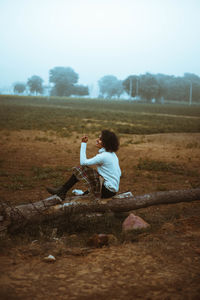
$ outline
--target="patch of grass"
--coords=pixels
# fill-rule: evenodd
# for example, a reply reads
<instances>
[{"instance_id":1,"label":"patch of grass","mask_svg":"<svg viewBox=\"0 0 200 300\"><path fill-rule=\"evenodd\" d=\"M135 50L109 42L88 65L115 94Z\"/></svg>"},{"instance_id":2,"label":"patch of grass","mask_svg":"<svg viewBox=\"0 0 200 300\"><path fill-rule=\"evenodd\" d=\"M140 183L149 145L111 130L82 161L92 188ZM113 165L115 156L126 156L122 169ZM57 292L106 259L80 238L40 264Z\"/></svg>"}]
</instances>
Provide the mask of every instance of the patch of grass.
<instances>
[{"instance_id":1,"label":"patch of grass","mask_svg":"<svg viewBox=\"0 0 200 300\"><path fill-rule=\"evenodd\" d=\"M63 180L63 173L67 172L68 171L72 169L65 166L58 166L54 168L50 167L43 167L33 166L31 169L33 175L33 179L36 180L57 179L60 183L61 180Z\"/></svg>"},{"instance_id":2,"label":"patch of grass","mask_svg":"<svg viewBox=\"0 0 200 300\"><path fill-rule=\"evenodd\" d=\"M40 137L36 136L34 140L36 141L47 142L53 142L53 140L46 137Z\"/></svg>"},{"instance_id":3,"label":"patch of grass","mask_svg":"<svg viewBox=\"0 0 200 300\"><path fill-rule=\"evenodd\" d=\"M184 175L192 177L198 177L200 175L198 171L196 170L185 170L184 173Z\"/></svg>"},{"instance_id":4,"label":"patch of grass","mask_svg":"<svg viewBox=\"0 0 200 300\"><path fill-rule=\"evenodd\" d=\"M134 142L131 143L136 145L139 144L144 143L144 140L138 140Z\"/></svg>"},{"instance_id":5,"label":"patch of grass","mask_svg":"<svg viewBox=\"0 0 200 300\"><path fill-rule=\"evenodd\" d=\"M60 176L60 172L56 171L54 168L46 167L32 167L33 178L36 180L43 180L55 178L59 176Z\"/></svg>"},{"instance_id":6,"label":"patch of grass","mask_svg":"<svg viewBox=\"0 0 200 300\"><path fill-rule=\"evenodd\" d=\"M178 169L180 169L180 166L173 162L165 162L163 161L146 158L140 158L138 163L137 165L137 169L141 170L156 171L161 171L174 172L172 173L177 172Z\"/></svg>"},{"instance_id":7,"label":"patch of grass","mask_svg":"<svg viewBox=\"0 0 200 300\"><path fill-rule=\"evenodd\" d=\"M2 186L4 188L11 191L15 191L19 190L30 189L34 187L38 184L38 181L45 181L49 179L51 179L52 183L54 186L58 186L63 183L63 180L65 173L71 169L65 166L58 166L54 168L48 167L42 167L34 166L30 169L32 174L28 176L24 174L18 174L10 175L3 171L0 172L0 176L9 178L9 182L3 183Z\"/></svg>"},{"instance_id":8,"label":"patch of grass","mask_svg":"<svg viewBox=\"0 0 200 300\"><path fill-rule=\"evenodd\" d=\"M2 170L0 170L0 176L3 177L8 177L9 176L8 173Z\"/></svg>"},{"instance_id":9,"label":"patch of grass","mask_svg":"<svg viewBox=\"0 0 200 300\"><path fill-rule=\"evenodd\" d=\"M128 146L130 144L138 145L139 144L145 143L145 138L143 135L141 138L135 141L131 138L132 139L127 139L122 145L121 143L122 148L124 146Z\"/></svg>"},{"instance_id":10,"label":"patch of grass","mask_svg":"<svg viewBox=\"0 0 200 300\"><path fill-rule=\"evenodd\" d=\"M2 159L0 159L0 166L1 168L4 162L4 160Z\"/></svg>"},{"instance_id":11,"label":"patch of grass","mask_svg":"<svg viewBox=\"0 0 200 300\"><path fill-rule=\"evenodd\" d=\"M187 149L198 148L200 148L200 144L197 142L193 142L195 143L188 143L186 146Z\"/></svg>"},{"instance_id":12,"label":"patch of grass","mask_svg":"<svg viewBox=\"0 0 200 300\"><path fill-rule=\"evenodd\" d=\"M136 167L136 169L141 170L155 171L156 173L157 171L164 172L170 172L174 174L178 174L188 176L194 177L199 176L199 172L195 170L190 170L186 169L182 166L181 166L174 162L168 162L157 160L146 158L140 158L138 163Z\"/></svg>"},{"instance_id":13,"label":"patch of grass","mask_svg":"<svg viewBox=\"0 0 200 300\"><path fill-rule=\"evenodd\" d=\"M9 183L5 183L4 182L3 187L9 190L14 191L20 190L29 189L33 187L33 183L26 175L22 174L16 174L18 175L13 175L10 177L10 181Z\"/></svg>"},{"instance_id":14,"label":"patch of grass","mask_svg":"<svg viewBox=\"0 0 200 300\"><path fill-rule=\"evenodd\" d=\"M199 178L198 180L193 182L192 180L190 183L192 188L199 188L200 186Z\"/></svg>"},{"instance_id":15,"label":"patch of grass","mask_svg":"<svg viewBox=\"0 0 200 300\"><path fill-rule=\"evenodd\" d=\"M162 185L157 185L157 191L166 191L169 190L165 187L167 186Z\"/></svg>"}]
</instances>

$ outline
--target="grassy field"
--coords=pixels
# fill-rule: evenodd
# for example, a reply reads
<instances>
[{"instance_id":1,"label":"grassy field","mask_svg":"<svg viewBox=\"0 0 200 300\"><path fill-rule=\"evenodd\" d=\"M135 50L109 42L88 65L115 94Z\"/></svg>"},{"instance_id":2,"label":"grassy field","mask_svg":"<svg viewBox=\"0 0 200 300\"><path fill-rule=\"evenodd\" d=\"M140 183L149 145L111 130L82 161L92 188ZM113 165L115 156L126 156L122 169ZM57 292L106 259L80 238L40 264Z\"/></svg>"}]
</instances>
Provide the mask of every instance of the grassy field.
<instances>
[{"instance_id":1,"label":"grassy field","mask_svg":"<svg viewBox=\"0 0 200 300\"><path fill-rule=\"evenodd\" d=\"M23 129L28 130L54 130L62 136L70 136L71 132L84 133L97 133L103 128L111 129L120 134L148 134L159 133L182 132L200 132L200 106L172 105L143 104L139 103L135 103L128 101L117 101L70 98L49 98L51 99L36 97L6 96L0 96L0 129L17 130Z\"/></svg>"},{"instance_id":2,"label":"grassy field","mask_svg":"<svg viewBox=\"0 0 200 300\"><path fill-rule=\"evenodd\" d=\"M138 182L143 171L150 180L154 178L154 174L163 174L163 185L159 181L152 189L157 190L165 190L170 188L166 184L172 181L164 178L166 173L173 174L176 183L178 177L184 176L189 179L192 187L198 186L198 172L196 165L195 153L199 151L200 143L194 134L200 133L200 106L187 106L146 104L127 101L114 101L73 98L51 98L10 96L0 96L0 118L1 148L5 147L5 153L0 156L0 180L3 188L11 191L26 190L37 187L43 182L44 186L49 179L54 185L61 184L64 172L70 172L71 164L78 160L81 134L87 133L93 141L103 128L114 130L120 137L121 150L119 154L122 166L129 177L129 181L124 185L127 189L131 187L131 170L134 170L134 181ZM9 173L9 169L6 165L13 154L17 155L19 149L19 163L23 161L21 156L27 156L26 149L30 149L30 161L34 151L45 152L48 148L53 154L59 146L60 161L55 164L43 165L44 159L38 158L38 163L33 162L28 164L28 171L16 171ZM167 154L167 159L163 158L169 144L171 153ZM157 154L150 157L150 153L154 153L157 148ZM158 139L159 134L164 134L162 138ZM179 151L184 151L185 155L179 154ZM129 164L127 160L127 153L129 157ZM192 136L183 136L188 133ZM67 160L63 161L66 154Z\"/></svg>"}]
</instances>

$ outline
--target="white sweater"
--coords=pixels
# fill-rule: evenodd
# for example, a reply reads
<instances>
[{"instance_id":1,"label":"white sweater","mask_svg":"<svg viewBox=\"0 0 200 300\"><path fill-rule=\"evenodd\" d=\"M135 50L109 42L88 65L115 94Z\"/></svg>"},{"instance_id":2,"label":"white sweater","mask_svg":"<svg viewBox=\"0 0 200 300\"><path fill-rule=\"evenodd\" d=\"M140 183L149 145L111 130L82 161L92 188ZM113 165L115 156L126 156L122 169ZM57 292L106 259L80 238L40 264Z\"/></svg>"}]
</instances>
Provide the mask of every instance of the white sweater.
<instances>
[{"instance_id":1,"label":"white sweater","mask_svg":"<svg viewBox=\"0 0 200 300\"><path fill-rule=\"evenodd\" d=\"M104 178L104 184L106 188L113 192L117 192L119 189L119 185L121 173L119 162L117 155L113 152L108 152L103 148L100 149L98 154L92 158L91 159L87 159L86 155L86 151L87 143L81 143L80 156L80 164L83 166L97 165L97 169L99 174Z\"/></svg>"}]
</instances>

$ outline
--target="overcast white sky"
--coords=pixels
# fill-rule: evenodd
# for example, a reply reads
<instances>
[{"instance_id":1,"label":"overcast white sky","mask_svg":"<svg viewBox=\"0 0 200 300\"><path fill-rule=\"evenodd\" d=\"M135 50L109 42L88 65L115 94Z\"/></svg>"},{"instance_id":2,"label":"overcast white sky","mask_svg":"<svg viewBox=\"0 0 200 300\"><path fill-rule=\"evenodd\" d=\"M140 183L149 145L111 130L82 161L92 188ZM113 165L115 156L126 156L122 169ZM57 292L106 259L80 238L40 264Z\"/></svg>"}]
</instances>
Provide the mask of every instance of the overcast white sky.
<instances>
[{"instance_id":1,"label":"overcast white sky","mask_svg":"<svg viewBox=\"0 0 200 300\"><path fill-rule=\"evenodd\" d=\"M104 75L112 74L123 80L131 74L142 74L148 72L169 74L182 76L186 72L194 73L200 76L200 0L0 0L0 88L18 81L26 82L31 75L40 75L47 83L50 69L56 66L70 66L79 74L79 84L92 84L98 81Z\"/></svg>"}]
</instances>

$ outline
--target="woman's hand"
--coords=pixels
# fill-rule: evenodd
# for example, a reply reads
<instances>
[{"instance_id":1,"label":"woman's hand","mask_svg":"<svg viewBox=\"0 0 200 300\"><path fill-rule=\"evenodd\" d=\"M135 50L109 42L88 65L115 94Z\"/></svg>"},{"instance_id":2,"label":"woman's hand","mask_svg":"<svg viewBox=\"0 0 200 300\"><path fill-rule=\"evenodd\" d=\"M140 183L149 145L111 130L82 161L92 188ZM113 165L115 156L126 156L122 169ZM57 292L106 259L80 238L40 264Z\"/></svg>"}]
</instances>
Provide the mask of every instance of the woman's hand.
<instances>
[{"instance_id":1,"label":"woman's hand","mask_svg":"<svg viewBox=\"0 0 200 300\"><path fill-rule=\"evenodd\" d=\"M87 143L88 141L88 137L87 136L83 136L82 138L82 142Z\"/></svg>"}]
</instances>

